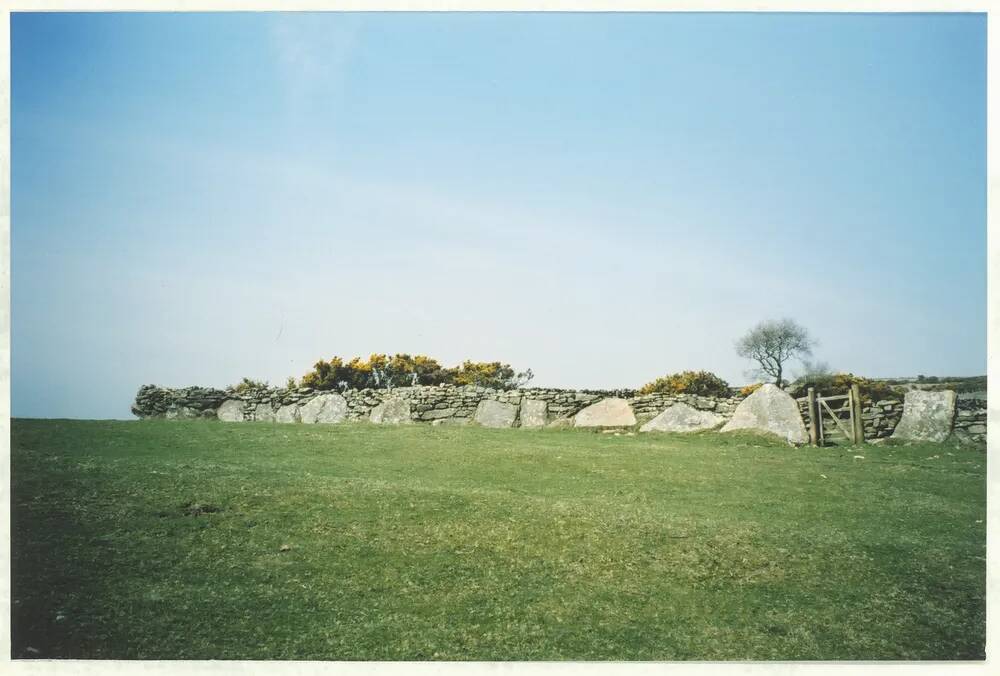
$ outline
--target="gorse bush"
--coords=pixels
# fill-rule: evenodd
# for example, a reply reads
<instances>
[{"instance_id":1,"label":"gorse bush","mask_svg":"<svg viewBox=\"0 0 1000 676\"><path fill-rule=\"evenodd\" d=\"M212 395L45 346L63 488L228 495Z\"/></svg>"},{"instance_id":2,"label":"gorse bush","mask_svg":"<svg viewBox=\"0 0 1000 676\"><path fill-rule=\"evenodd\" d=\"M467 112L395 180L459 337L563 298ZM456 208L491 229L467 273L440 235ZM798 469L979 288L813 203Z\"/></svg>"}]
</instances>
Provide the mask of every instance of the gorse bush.
<instances>
[{"instance_id":1,"label":"gorse bush","mask_svg":"<svg viewBox=\"0 0 1000 676\"><path fill-rule=\"evenodd\" d=\"M371 354L366 362L356 357L345 363L340 357L334 357L328 361L320 361L315 364L312 371L302 377L300 385L320 390L338 390L371 388L382 389L407 386L452 384L459 385L475 385L500 389L511 389L526 384L533 376L530 370L518 373L509 365L498 362L480 362L464 361L460 367L445 368L435 359L422 355L398 354L391 356L384 354Z\"/></svg>"},{"instance_id":2,"label":"gorse bush","mask_svg":"<svg viewBox=\"0 0 1000 676\"><path fill-rule=\"evenodd\" d=\"M728 383L711 372L703 371L685 371L680 373L664 376L644 385L639 391L640 394L664 393L679 394L685 393L706 396L728 397L730 393Z\"/></svg>"},{"instance_id":3,"label":"gorse bush","mask_svg":"<svg viewBox=\"0 0 1000 676\"><path fill-rule=\"evenodd\" d=\"M755 384L750 384L743 387L739 389L739 396L746 397L758 390L764 383L753 383Z\"/></svg>"},{"instance_id":4,"label":"gorse bush","mask_svg":"<svg viewBox=\"0 0 1000 676\"><path fill-rule=\"evenodd\" d=\"M464 361L460 367L454 371L452 382L457 385L473 385L498 389L510 389L521 387L533 378L533 374L529 368L523 372L517 373L509 365L498 362L480 362Z\"/></svg>"},{"instance_id":5,"label":"gorse bush","mask_svg":"<svg viewBox=\"0 0 1000 676\"><path fill-rule=\"evenodd\" d=\"M265 390L269 388L269 384L265 381L254 380L250 378L244 377L241 382L233 386L232 389L237 393L241 394L256 390Z\"/></svg>"}]
</instances>

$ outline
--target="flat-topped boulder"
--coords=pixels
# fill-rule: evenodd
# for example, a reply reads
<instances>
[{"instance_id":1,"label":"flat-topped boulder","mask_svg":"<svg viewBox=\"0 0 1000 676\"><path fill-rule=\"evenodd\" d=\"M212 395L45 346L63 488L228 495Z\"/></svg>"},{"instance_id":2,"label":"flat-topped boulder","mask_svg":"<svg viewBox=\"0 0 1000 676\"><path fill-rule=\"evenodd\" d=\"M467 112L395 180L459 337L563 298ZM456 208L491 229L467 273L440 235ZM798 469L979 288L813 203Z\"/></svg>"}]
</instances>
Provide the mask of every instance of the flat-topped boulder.
<instances>
[{"instance_id":1,"label":"flat-topped boulder","mask_svg":"<svg viewBox=\"0 0 1000 676\"><path fill-rule=\"evenodd\" d=\"M518 409L517 405L498 401L490 399L482 399L478 405L474 417L475 422L486 427L497 428L501 428L512 427L516 418Z\"/></svg>"},{"instance_id":2,"label":"flat-topped boulder","mask_svg":"<svg viewBox=\"0 0 1000 676\"><path fill-rule=\"evenodd\" d=\"M324 393L312 398L300 407L299 412L301 422L308 424L327 423L341 423L346 417L348 409L346 398L337 393Z\"/></svg>"},{"instance_id":3,"label":"flat-topped boulder","mask_svg":"<svg viewBox=\"0 0 1000 676\"><path fill-rule=\"evenodd\" d=\"M772 383L763 385L739 404L732 417L720 431L724 432L747 430L773 434L783 438L793 444L804 444L808 442L807 432L795 399Z\"/></svg>"},{"instance_id":4,"label":"flat-topped boulder","mask_svg":"<svg viewBox=\"0 0 1000 676\"><path fill-rule=\"evenodd\" d=\"M709 411L699 410L685 403L679 402L669 407L641 427L639 432L677 432L681 433L694 432L713 429L722 424L726 420L721 416Z\"/></svg>"},{"instance_id":5,"label":"flat-topped boulder","mask_svg":"<svg viewBox=\"0 0 1000 676\"><path fill-rule=\"evenodd\" d=\"M939 391L911 390L905 393L902 416L893 433L891 438L909 441L923 441L942 442L951 434L954 423L957 397L956 392L951 390Z\"/></svg>"},{"instance_id":6,"label":"flat-topped boulder","mask_svg":"<svg viewBox=\"0 0 1000 676\"><path fill-rule=\"evenodd\" d=\"M524 428L539 428L545 426L547 419L547 410L548 406L547 401L531 399L523 399L521 403L520 418L520 426Z\"/></svg>"},{"instance_id":7,"label":"flat-topped boulder","mask_svg":"<svg viewBox=\"0 0 1000 676\"><path fill-rule=\"evenodd\" d=\"M369 419L373 424L408 424L412 422L411 415L411 408L409 400L394 396L387 399L372 409Z\"/></svg>"},{"instance_id":8,"label":"flat-topped boulder","mask_svg":"<svg viewBox=\"0 0 1000 676\"><path fill-rule=\"evenodd\" d=\"M623 427L636 425L637 421L632 408L626 400L612 397L601 400L582 409L574 417L574 427Z\"/></svg>"}]
</instances>

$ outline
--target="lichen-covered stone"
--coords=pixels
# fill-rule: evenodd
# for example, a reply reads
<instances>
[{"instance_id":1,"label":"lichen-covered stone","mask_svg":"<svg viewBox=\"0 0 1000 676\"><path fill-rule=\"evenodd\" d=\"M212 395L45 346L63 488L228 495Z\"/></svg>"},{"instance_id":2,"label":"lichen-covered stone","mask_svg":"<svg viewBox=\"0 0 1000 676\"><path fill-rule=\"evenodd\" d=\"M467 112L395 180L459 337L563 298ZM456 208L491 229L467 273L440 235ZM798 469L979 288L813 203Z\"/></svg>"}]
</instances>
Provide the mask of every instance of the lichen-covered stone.
<instances>
[{"instance_id":1,"label":"lichen-covered stone","mask_svg":"<svg viewBox=\"0 0 1000 676\"><path fill-rule=\"evenodd\" d=\"M500 428L512 427L517 415L518 407L514 404L497 401L489 399L483 399L479 403L474 416L474 421L479 424L485 427Z\"/></svg>"},{"instance_id":2,"label":"lichen-covered stone","mask_svg":"<svg viewBox=\"0 0 1000 676\"><path fill-rule=\"evenodd\" d=\"M805 444L809 440L796 400L775 385L769 383L763 385L740 403L737 407L732 417L720 431L725 432L740 430L749 430L774 434L794 444Z\"/></svg>"},{"instance_id":3,"label":"lichen-covered stone","mask_svg":"<svg viewBox=\"0 0 1000 676\"><path fill-rule=\"evenodd\" d=\"M893 439L913 441L925 441L942 442L951 434L954 423L957 395L953 390L937 391L914 390L905 393L902 417L892 436Z\"/></svg>"},{"instance_id":4,"label":"lichen-covered stone","mask_svg":"<svg viewBox=\"0 0 1000 676\"><path fill-rule=\"evenodd\" d=\"M299 412L302 423L315 424L324 423L331 424L343 422L347 415L347 401L342 395L335 393L325 393L316 396L301 406Z\"/></svg>"},{"instance_id":5,"label":"lichen-covered stone","mask_svg":"<svg viewBox=\"0 0 1000 676\"><path fill-rule=\"evenodd\" d=\"M164 417L167 419L193 419L201 417L201 411L193 407L172 405L166 410Z\"/></svg>"},{"instance_id":6,"label":"lichen-covered stone","mask_svg":"<svg viewBox=\"0 0 1000 676\"><path fill-rule=\"evenodd\" d=\"M370 416L370 422L377 424L408 424L412 422L411 417L411 407L409 401L400 397L390 397L372 409Z\"/></svg>"},{"instance_id":7,"label":"lichen-covered stone","mask_svg":"<svg viewBox=\"0 0 1000 676\"><path fill-rule=\"evenodd\" d=\"M574 427L619 427L635 425L637 421L632 408L626 400L612 397L604 399L581 410L574 416Z\"/></svg>"},{"instance_id":8,"label":"lichen-covered stone","mask_svg":"<svg viewBox=\"0 0 1000 676\"><path fill-rule=\"evenodd\" d=\"M524 398L521 403L520 416L520 426L526 428L537 428L545 426L547 417L547 402L543 400L531 399Z\"/></svg>"},{"instance_id":9,"label":"lichen-covered stone","mask_svg":"<svg viewBox=\"0 0 1000 676\"><path fill-rule=\"evenodd\" d=\"M220 421L229 422L244 422L244 401L236 399L227 399L221 404L217 410L217 416Z\"/></svg>"},{"instance_id":10,"label":"lichen-covered stone","mask_svg":"<svg viewBox=\"0 0 1000 676\"><path fill-rule=\"evenodd\" d=\"M275 422L276 419L275 412L272 408L269 402L259 403L253 414L253 420L263 422Z\"/></svg>"},{"instance_id":11,"label":"lichen-covered stone","mask_svg":"<svg viewBox=\"0 0 1000 676\"><path fill-rule=\"evenodd\" d=\"M714 429L726 421L723 417L706 410L699 410L684 403L676 403L668 408L641 427L639 432L693 432Z\"/></svg>"},{"instance_id":12,"label":"lichen-covered stone","mask_svg":"<svg viewBox=\"0 0 1000 676\"><path fill-rule=\"evenodd\" d=\"M288 404L278 408L274 415L275 421L281 423L294 423L300 421L299 414L299 407L295 404Z\"/></svg>"}]
</instances>

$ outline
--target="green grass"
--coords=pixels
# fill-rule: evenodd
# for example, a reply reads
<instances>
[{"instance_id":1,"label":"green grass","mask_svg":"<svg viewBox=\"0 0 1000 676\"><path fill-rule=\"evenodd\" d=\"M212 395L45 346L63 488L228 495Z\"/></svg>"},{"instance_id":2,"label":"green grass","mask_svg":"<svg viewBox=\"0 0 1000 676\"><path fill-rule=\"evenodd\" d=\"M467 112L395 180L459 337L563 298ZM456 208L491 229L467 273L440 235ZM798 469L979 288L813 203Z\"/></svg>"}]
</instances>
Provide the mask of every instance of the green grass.
<instances>
[{"instance_id":1,"label":"green grass","mask_svg":"<svg viewBox=\"0 0 1000 676\"><path fill-rule=\"evenodd\" d=\"M500 430L436 427L317 426L167 421L133 422L14 420L12 424L12 657L399 660L774 660L983 659L985 636L985 453L944 445L799 450L751 435L614 435L572 430Z\"/></svg>"}]
</instances>

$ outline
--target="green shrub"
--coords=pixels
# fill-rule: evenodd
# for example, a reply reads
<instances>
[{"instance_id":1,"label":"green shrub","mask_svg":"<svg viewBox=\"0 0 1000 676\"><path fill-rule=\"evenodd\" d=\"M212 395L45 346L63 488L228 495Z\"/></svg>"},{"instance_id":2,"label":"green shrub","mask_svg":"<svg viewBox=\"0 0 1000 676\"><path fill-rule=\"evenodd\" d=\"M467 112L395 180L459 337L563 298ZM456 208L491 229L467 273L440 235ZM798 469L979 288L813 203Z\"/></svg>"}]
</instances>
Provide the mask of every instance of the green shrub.
<instances>
[{"instance_id":1,"label":"green shrub","mask_svg":"<svg viewBox=\"0 0 1000 676\"><path fill-rule=\"evenodd\" d=\"M685 371L680 373L664 376L644 385L639 391L640 394L664 393L679 394L683 393L707 396L728 397L730 393L728 383L711 372L703 371Z\"/></svg>"}]
</instances>

